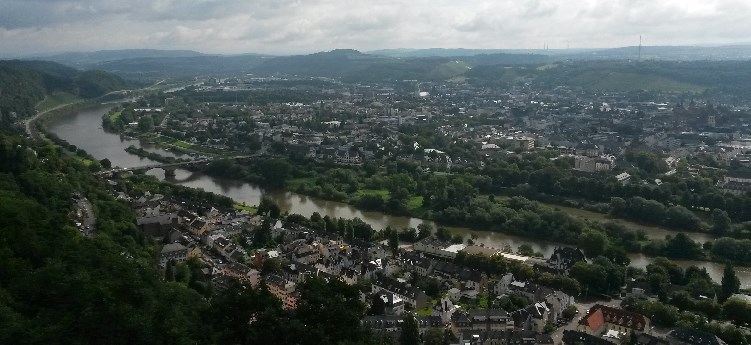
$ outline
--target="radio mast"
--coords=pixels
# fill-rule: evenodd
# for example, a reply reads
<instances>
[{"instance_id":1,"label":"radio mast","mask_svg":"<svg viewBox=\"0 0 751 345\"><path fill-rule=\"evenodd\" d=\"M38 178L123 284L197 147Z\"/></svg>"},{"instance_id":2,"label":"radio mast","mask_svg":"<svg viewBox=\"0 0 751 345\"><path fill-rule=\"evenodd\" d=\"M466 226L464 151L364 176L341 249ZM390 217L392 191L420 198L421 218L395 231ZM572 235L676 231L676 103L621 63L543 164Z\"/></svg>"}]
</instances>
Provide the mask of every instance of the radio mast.
<instances>
[{"instance_id":1,"label":"radio mast","mask_svg":"<svg viewBox=\"0 0 751 345\"><path fill-rule=\"evenodd\" d=\"M642 60L641 59L642 40L642 36L640 34L639 38L638 55L638 61Z\"/></svg>"}]
</instances>

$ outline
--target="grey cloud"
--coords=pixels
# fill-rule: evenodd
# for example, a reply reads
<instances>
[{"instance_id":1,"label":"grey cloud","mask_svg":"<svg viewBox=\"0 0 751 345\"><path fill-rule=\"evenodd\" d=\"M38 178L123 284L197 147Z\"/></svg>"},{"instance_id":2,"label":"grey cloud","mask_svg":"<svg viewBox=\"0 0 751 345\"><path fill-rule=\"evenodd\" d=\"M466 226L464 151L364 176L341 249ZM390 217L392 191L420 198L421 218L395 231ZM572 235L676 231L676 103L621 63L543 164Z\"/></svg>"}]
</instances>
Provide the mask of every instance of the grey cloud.
<instances>
[{"instance_id":1,"label":"grey cloud","mask_svg":"<svg viewBox=\"0 0 751 345\"><path fill-rule=\"evenodd\" d=\"M279 53L326 50L336 48L374 49L400 47L535 48L546 42L563 46L568 40L572 47L598 47L634 44L641 33L649 44L679 44L745 41L751 34L751 23L743 17L751 11L751 2L747 0L492 0L413 0L408 2L397 0L368 1L364 0L0 0L0 53L37 50L86 50L142 47L192 49L210 52L268 52Z\"/></svg>"}]
</instances>

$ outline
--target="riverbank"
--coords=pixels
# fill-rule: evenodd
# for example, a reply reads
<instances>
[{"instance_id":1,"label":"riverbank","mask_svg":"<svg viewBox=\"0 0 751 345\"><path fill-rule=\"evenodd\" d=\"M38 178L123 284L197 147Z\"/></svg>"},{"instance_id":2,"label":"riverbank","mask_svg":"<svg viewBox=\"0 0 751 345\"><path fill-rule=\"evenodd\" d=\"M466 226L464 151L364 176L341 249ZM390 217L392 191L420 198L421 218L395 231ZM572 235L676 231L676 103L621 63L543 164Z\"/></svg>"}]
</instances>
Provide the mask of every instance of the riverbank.
<instances>
[{"instance_id":1,"label":"riverbank","mask_svg":"<svg viewBox=\"0 0 751 345\"><path fill-rule=\"evenodd\" d=\"M345 204L302 195L288 190L284 191L264 189L257 185L235 180L208 176L200 172L178 169L175 176L167 178L168 182L188 187L200 189L229 197L240 204L257 205L263 197L268 197L275 201L284 211L309 217L315 213L325 216L348 219L359 218L377 229L389 227L400 229L407 228L414 228L423 223L431 224L434 228L439 225L427 220L389 215L381 212L368 211ZM103 131L101 127L101 117L111 109L114 105L102 105L71 114L61 115L50 122L49 130L68 142L85 150L98 159L108 158L114 166L124 167L149 165L159 163L146 158L142 158L126 152L125 148L132 145L165 155L172 155L172 152L162 150L147 143ZM531 246L535 252L539 252L547 256L551 255L556 247L564 244L550 239L534 239L487 231L481 231L458 227L448 227L452 233L460 234L465 238L474 238L475 243L497 248L502 248L507 245L517 248L525 244ZM683 268L695 265L706 268L711 277L718 283L722 276L724 264L686 260L671 260ZM643 269L655 259L642 254L628 254L632 266ZM751 287L751 268L736 267L744 287ZM147 173L165 180L162 170L156 169Z\"/></svg>"},{"instance_id":2,"label":"riverbank","mask_svg":"<svg viewBox=\"0 0 751 345\"><path fill-rule=\"evenodd\" d=\"M44 127L46 119L64 113L77 111L96 104L93 101L77 100L72 102L58 105L38 113L32 117L26 120L24 125L27 135L35 139L41 139L41 135L45 132Z\"/></svg>"}]
</instances>

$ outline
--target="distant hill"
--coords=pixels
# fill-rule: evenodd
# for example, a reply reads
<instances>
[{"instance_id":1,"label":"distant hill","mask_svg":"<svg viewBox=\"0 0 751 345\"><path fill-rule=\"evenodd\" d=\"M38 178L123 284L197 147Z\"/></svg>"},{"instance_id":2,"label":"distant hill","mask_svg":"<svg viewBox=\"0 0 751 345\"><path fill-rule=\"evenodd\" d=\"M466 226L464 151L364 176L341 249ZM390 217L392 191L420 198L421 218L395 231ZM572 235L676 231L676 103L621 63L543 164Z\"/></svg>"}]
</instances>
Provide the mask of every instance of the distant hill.
<instances>
[{"instance_id":1,"label":"distant hill","mask_svg":"<svg viewBox=\"0 0 751 345\"><path fill-rule=\"evenodd\" d=\"M594 49L509 49L476 49L454 48L428 48L426 49L386 49L366 52L367 54L406 58L415 57L467 57L481 55L494 55L498 54L517 55L527 55L532 54L536 55L551 56L567 55L585 53L590 51L594 51Z\"/></svg>"},{"instance_id":2,"label":"distant hill","mask_svg":"<svg viewBox=\"0 0 751 345\"><path fill-rule=\"evenodd\" d=\"M496 65L475 67L464 74L468 82L478 85L506 86L519 81L529 82L542 87L551 87L562 86L577 87L589 90L616 91L644 90L686 92L701 92L705 90L719 90L728 94L744 94L751 91L751 61L665 61L655 60L638 62L602 60L598 61L578 61L532 66L512 66Z\"/></svg>"},{"instance_id":3,"label":"distant hill","mask_svg":"<svg viewBox=\"0 0 751 345\"><path fill-rule=\"evenodd\" d=\"M356 71L364 69L376 63L382 63L391 60L390 58L364 54L356 50L346 49L340 49L327 52L322 52L306 55L285 56L273 58L263 62L254 68L254 72L260 74L277 74L311 76L327 76L340 77Z\"/></svg>"},{"instance_id":4,"label":"distant hill","mask_svg":"<svg viewBox=\"0 0 751 345\"><path fill-rule=\"evenodd\" d=\"M729 45L725 46L643 46L641 49L641 60L661 60L684 61L713 60L717 61L740 60L747 60L751 59L751 45ZM595 50L574 54L565 54L566 57L574 59L604 59L635 60L639 59L639 46L625 47Z\"/></svg>"},{"instance_id":5,"label":"distant hill","mask_svg":"<svg viewBox=\"0 0 751 345\"><path fill-rule=\"evenodd\" d=\"M599 59L634 60L639 58L639 46L629 46L627 47L596 49L472 49L457 48L453 49L441 48L417 49L386 49L367 52L370 54L384 56L405 58L426 57L472 57L480 55L488 55L503 54L521 56L519 55L548 56L550 61L570 59L575 60L592 60ZM643 46L641 50L641 59L688 61L703 60L746 60L751 59L751 45L724 45L722 46Z\"/></svg>"},{"instance_id":6,"label":"distant hill","mask_svg":"<svg viewBox=\"0 0 751 345\"><path fill-rule=\"evenodd\" d=\"M90 52L75 52L65 53L48 56L36 57L39 59L52 61L81 69L89 69L94 65L104 62L119 60L147 58L177 58L201 56L205 54L188 50L168 50L146 49L127 49L125 50L106 50Z\"/></svg>"},{"instance_id":7,"label":"distant hill","mask_svg":"<svg viewBox=\"0 0 751 345\"><path fill-rule=\"evenodd\" d=\"M87 71L83 72L57 63L44 61L29 61L7 60L0 62L0 113L7 115L14 111L19 117L25 117L35 113L35 106L48 95L55 93L64 93L83 98L95 98L112 91L128 88L128 83L118 76L102 71Z\"/></svg>"},{"instance_id":8,"label":"distant hill","mask_svg":"<svg viewBox=\"0 0 751 345\"><path fill-rule=\"evenodd\" d=\"M200 75L246 73L251 73L254 67L271 58L267 56L247 54L249 55L224 56L208 55L185 57L156 57L134 58L99 62L89 65L89 67L114 73L131 79L150 78L160 78L170 76L182 77Z\"/></svg>"},{"instance_id":9,"label":"distant hill","mask_svg":"<svg viewBox=\"0 0 751 345\"><path fill-rule=\"evenodd\" d=\"M375 82L411 79L427 81L442 81L458 77L480 83L501 84L522 77L531 77L541 80L561 70L555 69L541 73L535 71L540 65L561 66L598 61L608 61L615 64L638 62L644 67L655 61L701 62L705 60L739 62L751 59L751 44L715 47L666 46L645 46L641 48L641 62L638 58L639 47L627 47L608 49L413 49L389 49L363 53L357 50L343 49L304 55L274 56L252 54L238 55L209 55L193 51L123 50L60 54L49 58L77 69L95 69L110 72L131 80L151 81L168 77L190 77L202 75L225 75L240 74L340 78L347 81ZM716 84L706 82L713 77L704 75L701 70L692 69L690 64L681 67L674 64L667 64L645 71L620 70L610 71L588 71L583 75L568 75L567 84L596 89L636 88L682 90L700 90ZM68 73L53 65L40 67L53 75ZM736 76L722 69L721 74L734 80ZM508 67L520 67L509 72ZM703 80L689 80L693 76ZM685 74L670 72L680 70Z\"/></svg>"}]
</instances>

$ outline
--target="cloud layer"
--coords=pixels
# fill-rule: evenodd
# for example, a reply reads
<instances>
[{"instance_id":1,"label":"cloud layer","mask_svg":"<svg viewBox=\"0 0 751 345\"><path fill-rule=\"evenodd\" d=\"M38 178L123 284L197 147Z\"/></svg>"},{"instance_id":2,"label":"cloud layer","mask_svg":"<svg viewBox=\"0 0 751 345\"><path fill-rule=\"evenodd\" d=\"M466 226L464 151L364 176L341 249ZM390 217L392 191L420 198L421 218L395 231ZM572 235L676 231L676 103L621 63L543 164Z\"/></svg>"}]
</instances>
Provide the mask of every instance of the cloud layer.
<instances>
[{"instance_id":1,"label":"cloud layer","mask_svg":"<svg viewBox=\"0 0 751 345\"><path fill-rule=\"evenodd\" d=\"M751 12L751 2L746 0L417 0L408 1L382 0L108 0L0 0L0 55L8 56L51 52L131 48L188 49L217 53L301 53L342 48L366 50L403 47L412 48L448 47L481 48L541 48L547 43L550 48L582 47L609 47L635 45L642 34L646 45L713 44L747 42L751 34L751 22L744 17Z\"/></svg>"}]
</instances>

